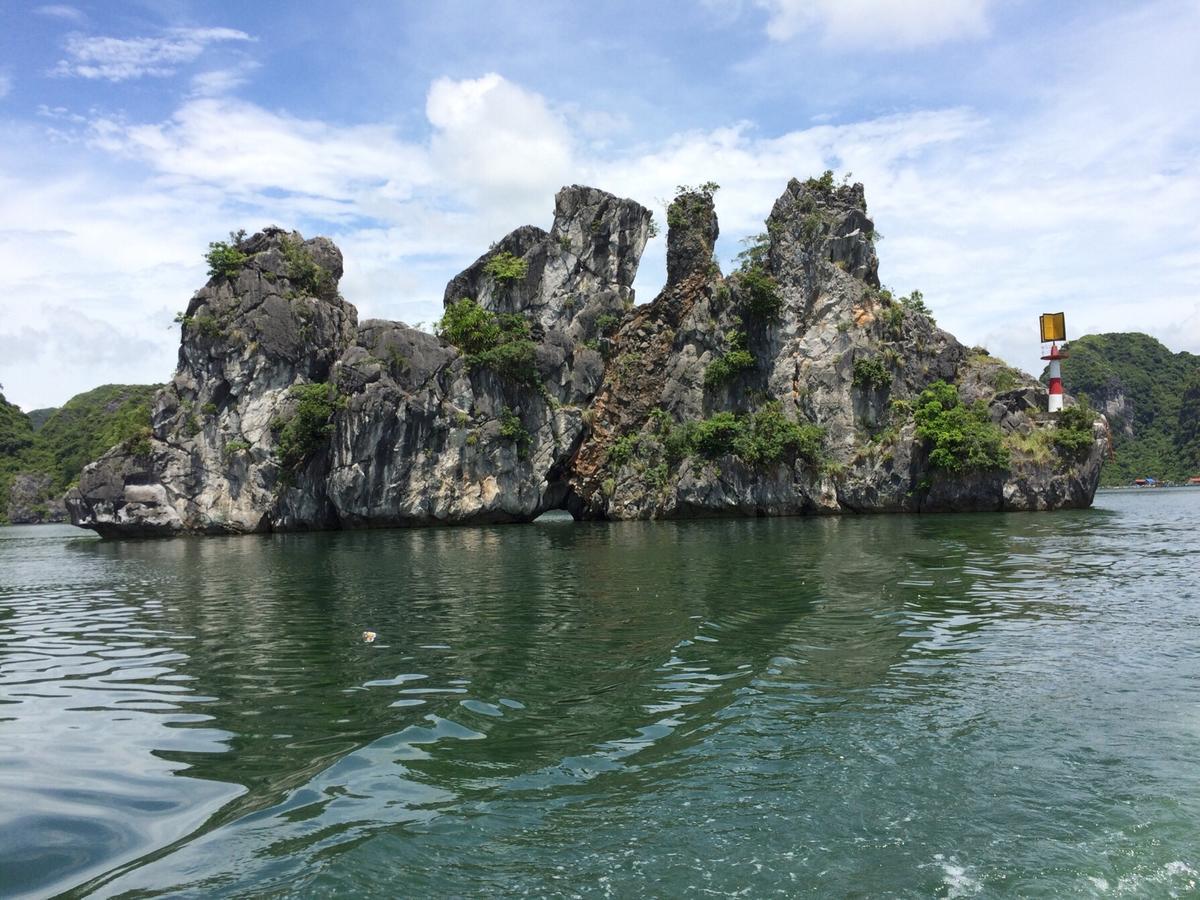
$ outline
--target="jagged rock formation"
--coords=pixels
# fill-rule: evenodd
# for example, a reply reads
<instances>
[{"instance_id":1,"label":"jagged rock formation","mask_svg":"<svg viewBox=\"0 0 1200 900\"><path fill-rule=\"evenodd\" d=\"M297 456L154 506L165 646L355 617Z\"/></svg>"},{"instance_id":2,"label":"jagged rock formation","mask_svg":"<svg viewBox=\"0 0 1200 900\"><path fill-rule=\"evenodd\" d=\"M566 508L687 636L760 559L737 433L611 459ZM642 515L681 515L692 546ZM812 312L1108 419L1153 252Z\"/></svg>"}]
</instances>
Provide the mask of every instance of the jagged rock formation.
<instances>
[{"instance_id":1,"label":"jagged rock formation","mask_svg":"<svg viewBox=\"0 0 1200 900\"><path fill-rule=\"evenodd\" d=\"M653 220L644 207L585 186L559 192L552 229L518 228L449 283L441 338L392 322L363 321L335 290L343 262L333 243L271 228L229 248L233 258L192 299L184 317L178 374L156 399L150 432L117 447L86 469L67 501L73 522L111 536L532 520L547 509L567 508L577 517L608 518L981 509L1039 509L1090 504L1107 435L1100 419L1070 454L1055 449L1042 386L938 330L914 298L903 304L879 288L873 232L860 185L836 187L827 179L791 182L767 219L768 231L741 271L723 278L711 254L718 232L710 186L680 194L668 210L668 283L652 303L635 309L631 284ZM922 391L939 380L958 385L958 395L1005 445L1003 465L947 465L912 414Z\"/></svg>"}]
</instances>

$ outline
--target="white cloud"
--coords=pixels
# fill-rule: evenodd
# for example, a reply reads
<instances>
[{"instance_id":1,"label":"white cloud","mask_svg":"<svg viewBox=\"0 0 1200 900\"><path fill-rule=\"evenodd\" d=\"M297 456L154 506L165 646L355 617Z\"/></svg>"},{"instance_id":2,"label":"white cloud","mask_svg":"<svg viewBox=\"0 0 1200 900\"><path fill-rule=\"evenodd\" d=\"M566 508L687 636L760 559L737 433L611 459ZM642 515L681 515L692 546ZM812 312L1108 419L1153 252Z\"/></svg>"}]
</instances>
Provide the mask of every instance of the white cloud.
<instances>
[{"instance_id":1,"label":"white cloud","mask_svg":"<svg viewBox=\"0 0 1200 900\"><path fill-rule=\"evenodd\" d=\"M191 94L196 97L214 97L230 93L247 82L251 72L258 68L258 63L248 61L236 66L199 72L191 78Z\"/></svg>"},{"instance_id":2,"label":"white cloud","mask_svg":"<svg viewBox=\"0 0 1200 900\"><path fill-rule=\"evenodd\" d=\"M435 131L430 146L431 156L445 178L459 184L487 202L518 204L527 209L534 195L555 191L572 172L571 136L564 122L551 112L543 98L520 87L493 73L474 80L437 79L427 95L426 114Z\"/></svg>"},{"instance_id":3,"label":"white cloud","mask_svg":"<svg viewBox=\"0 0 1200 900\"><path fill-rule=\"evenodd\" d=\"M864 47L886 50L919 48L956 40L983 37L988 31L987 0L819 0L755 0L755 4L768 12L767 33L772 40L786 41L811 30L819 29L827 44L840 47Z\"/></svg>"},{"instance_id":4,"label":"white cloud","mask_svg":"<svg viewBox=\"0 0 1200 900\"><path fill-rule=\"evenodd\" d=\"M364 192L369 189L377 198L403 198L428 177L428 157L420 147L400 141L391 127L382 125L336 127L320 121L306 120L267 111L252 103L229 98L203 98L186 101L166 123L131 125L112 118L91 121L91 143L99 149L147 161L157 173L187 183L211 185L239 201L258 201L262 191L296 193L326 204L316 211L325 216L348 202L365 199ZM345 209L345 214L360 215L361 209Z\"/></svg>"},{"instance_id":5,"label":"white cloud","mask_svg":"<svg viewBox=\"0 0 1200 900\"><path fill-rule=\"evenodd\" d=\"M34 9L35 13L46 17L55 18L76 23L83 23L87 18L82 11L75 7L63 4L40 5Z\"/></svg>"},{"instance_id":6,"label":"white cloud","mask_svg":"<svg viewBox=\"0 0 1200 900\"><path fill-rule=\"evenodd\" d=\"M253 40L246 32L227 28L175 28L158 37L119 38L86 36L77 34L68 37L66 43L67 59L60 60L51 72L54 76L105 80L116 82L147 76L164 77L174 74L179 66L196 60L209 45L220 42Z\"/></svg>"}]
</instances>

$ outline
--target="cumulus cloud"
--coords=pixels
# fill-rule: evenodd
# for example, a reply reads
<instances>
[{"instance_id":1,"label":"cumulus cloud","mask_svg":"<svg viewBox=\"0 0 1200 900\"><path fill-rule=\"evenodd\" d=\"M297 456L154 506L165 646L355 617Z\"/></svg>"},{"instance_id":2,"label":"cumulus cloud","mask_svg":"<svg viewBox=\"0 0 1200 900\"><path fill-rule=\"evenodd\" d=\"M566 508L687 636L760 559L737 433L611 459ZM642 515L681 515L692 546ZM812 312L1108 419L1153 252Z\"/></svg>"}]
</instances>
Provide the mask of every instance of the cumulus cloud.
<instances>
[{"instance_id":1,"label":"cumulus cloud","mask_svg":"<svg viewBox=\"0 0 1200 900\"><path fill-rule=\"evenodd\" d=\"M872 47L889 50L925 47L950 41L981 37L988 32L987 8L988 0L871 0L755 0L755 5L767 11L767 34L773 40L786 41L813 30L819 31L827 44L842 47Z\"/></svg>"},{"instance_id":2,"label":"cumulus cloud","mask_svg":"<svg viewBox=\"0 0 1200 900\"><path fill-rule=\"evenodd\" d=\"M232 41L251 41L250 35L238 30L227 28L177 28L155 37L120 38L74 34L68 37L65 46L67 58L59 61L50 74L60 77L77 77L118 82L147 76L164 77L174 74L181 65L195 61L211 44Z\"/></svg>"},{"instance_id":3,"label":"cumulus cloud","mask_svg":"<svg viewBox=\"0 0 1200 900\"><path fill-rule=\"evenodd\" d=\"M457 80L442 78L434 82L427 96L426 114L434 130L430 151L444 177L452 179L494 202L519 203L539 192L553 191L569 177L572 169L571 136L564 122L549 109L544 99L493 73L477 79Z\"/></svg>"}]
</instances>

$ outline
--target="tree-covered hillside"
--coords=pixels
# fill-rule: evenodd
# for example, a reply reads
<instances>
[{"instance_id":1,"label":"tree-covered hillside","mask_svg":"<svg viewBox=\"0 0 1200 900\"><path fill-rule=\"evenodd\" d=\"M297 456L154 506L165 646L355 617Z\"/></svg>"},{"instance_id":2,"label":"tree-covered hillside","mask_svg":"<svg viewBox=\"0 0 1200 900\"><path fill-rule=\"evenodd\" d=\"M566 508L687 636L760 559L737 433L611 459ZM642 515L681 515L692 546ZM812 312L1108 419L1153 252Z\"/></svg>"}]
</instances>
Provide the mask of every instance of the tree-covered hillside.
<instances>
[{"instance_id":1,"label":"tree-covered hillside","mask_svg":"<svg viewBox=\"0 0 1200 900\"><path fill-rule=\"evenodd\" d=\"M78 477L82 467L149 424L150 404L160 385L105 385L74 397L62 407L52 411L36 431L30 418L0 396L0 520L40 518Z\"/></svg>"},{"instance_id":2,"label":"tree-covered hillside","mask_svg":"<svg viewBox=\"0 0 1200 900\"><path fill-rule=\"evenodd\" d=\"M1087 399L1108 416L1113 436L1113 457L1105 465L1102 476L1103 485L1122 485L1147 476L1162 480L1181 481L1200 472L1200 356L1185 352L1174 353L1150 336L1139 333L1110 333L1086 336L1069 343L1069 356L1062 364L1064 388L1070 394Z\"/></svg>"},{"instance_id":3,"label":"tree-covered hillside","mask_svg":"<svg viewBox=\"0 0 1200 900\"><path fill-rule=\"evenodd\" d=\"M30 411L26 414L35 432L39 430L54 413L58 411L58 408L42 408Z\"/></svg>"}]
</instances>

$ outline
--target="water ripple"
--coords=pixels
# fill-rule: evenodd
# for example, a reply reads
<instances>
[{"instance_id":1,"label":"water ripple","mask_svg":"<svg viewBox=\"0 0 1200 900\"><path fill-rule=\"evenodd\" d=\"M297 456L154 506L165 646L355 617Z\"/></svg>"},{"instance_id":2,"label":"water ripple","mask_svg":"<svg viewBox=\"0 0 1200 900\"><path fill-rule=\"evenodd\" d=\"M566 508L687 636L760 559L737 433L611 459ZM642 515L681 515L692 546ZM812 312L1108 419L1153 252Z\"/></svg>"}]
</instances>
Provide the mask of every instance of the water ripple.
<instances>
[{"instance_id":1,"label":"water ripple","mask_svg":"<svg viewBox=\"0 0 1200 900\"><path fill-rule=\"evenodd\" d=\"M61 528L0 529L0 893L7 895L350 896L521 894L778 895L1165 894L1195 890L1200 789L1193 751L1200 734L1200 605L1189 561L1200 547L1200 493L1102 494L1096 510L1059 514L602 524L102 543Z\"/></svg>"}]
</instances>

